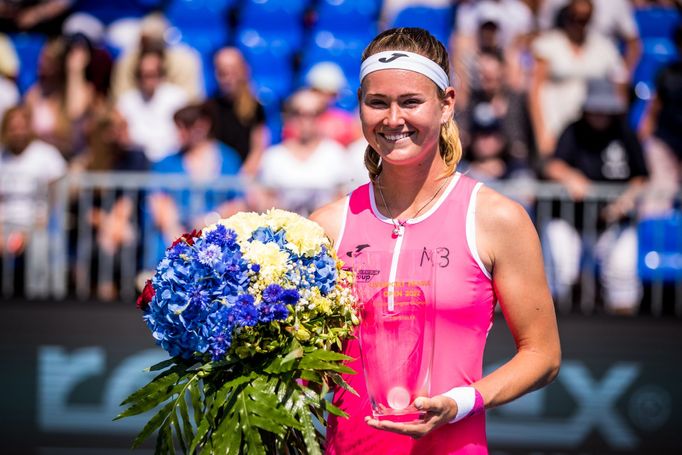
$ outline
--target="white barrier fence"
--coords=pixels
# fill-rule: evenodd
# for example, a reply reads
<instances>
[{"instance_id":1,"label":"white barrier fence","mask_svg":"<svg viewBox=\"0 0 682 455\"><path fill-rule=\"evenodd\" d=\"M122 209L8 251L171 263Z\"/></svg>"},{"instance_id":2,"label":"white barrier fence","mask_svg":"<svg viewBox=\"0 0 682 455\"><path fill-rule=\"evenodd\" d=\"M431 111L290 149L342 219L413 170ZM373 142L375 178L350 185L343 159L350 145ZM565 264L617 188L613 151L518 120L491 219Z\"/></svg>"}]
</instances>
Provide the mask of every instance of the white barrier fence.
<instances>
[{"instance_id":1,"label":"white barrier fence","mask_svg":"<svg viewBox=\"0 0 682 455\"><path fill-rule=\"evenodd\" d=\"M253 183L236 177L225 177L201 184L181 175L157 175L146 173L82 173L68 176L51 185L33 185L19 189L17 176L0 175L0 234L2 242L0 268L0 291L3 298L50 299L78 298L82 300L103 299L131 301L135 299L141 282L153 268L168 239L162 240L151 215L149 200L151 194L161 191L171 195L181 208L180 217L196 221L199 214L209 213L230 194L243 194L247 210L259 209L249 205L251 191L256 188ZM633 214L616 223L605 223L602 215L603 207L617 198L624 190L623 185L594 185L583 201L574 202L561 185L527 180L493 185L496 189L522 203L533 219L543 242L548 275L559 313L578 312L588 314L602 311L610 300L636 299L643 311L658 315L672 313L682 317L682 222L678 212L658 219L640 220ZM628 232L633 241L604 242L605 232L621 235ZM115 217L111 214L117 210L125 215ZM554 230L564 233L555 237Z\"/></svg>"}]
</instances>

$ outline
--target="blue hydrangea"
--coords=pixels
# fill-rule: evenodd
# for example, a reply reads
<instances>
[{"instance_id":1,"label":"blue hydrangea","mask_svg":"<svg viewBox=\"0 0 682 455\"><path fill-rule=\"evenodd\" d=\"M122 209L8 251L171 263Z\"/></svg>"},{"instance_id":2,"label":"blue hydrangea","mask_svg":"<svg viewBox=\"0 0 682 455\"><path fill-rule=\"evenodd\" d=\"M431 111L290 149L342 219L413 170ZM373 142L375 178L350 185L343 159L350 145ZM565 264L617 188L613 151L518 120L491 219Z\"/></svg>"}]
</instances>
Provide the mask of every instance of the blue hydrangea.
<instances>
[{"instance_id":1,"label":"blue hydrangea","mask_svg":"<svg viewBox=\"0 0 682 455\"><path fill-rule=\"evenodd\" d=\"M244 259L235 231L220 225L205 234L186 234L167 249L164 257L159 263L151 282L154 293L144 311L144 319L157 343L172 356L179 356L186 359L210 357L214 360L223 359L230 351L236 329L284 320L290 315L286 305L294 305L299 301L303 288L318 287L324 296L336 285L337 274L334 260L326 249L313 257L292 257L292 270L289 274L290 282L299 287L286 289L275 283L268 284L258 298L248 292L251 283L258 278L260 266ZM265 243L276 242L283 251L286 247L285 231L281 229L275 232L269 227L259 227L252 235L252 239Z\"/></svg>"},{"instance_id":2,"label":"blue hydrangea","mask_svg":"<svg viewBox=\"0 0 682 455\"><path fill-rule=\"evenodd\" d=\"M282 248L286 243L285 235L285 231L281 229L275 232L271 228L266 226L267 227L260 227L255 230L252 235L252 240L256 240L265 243L275 242Z\"/></svg>"}]
</instances>

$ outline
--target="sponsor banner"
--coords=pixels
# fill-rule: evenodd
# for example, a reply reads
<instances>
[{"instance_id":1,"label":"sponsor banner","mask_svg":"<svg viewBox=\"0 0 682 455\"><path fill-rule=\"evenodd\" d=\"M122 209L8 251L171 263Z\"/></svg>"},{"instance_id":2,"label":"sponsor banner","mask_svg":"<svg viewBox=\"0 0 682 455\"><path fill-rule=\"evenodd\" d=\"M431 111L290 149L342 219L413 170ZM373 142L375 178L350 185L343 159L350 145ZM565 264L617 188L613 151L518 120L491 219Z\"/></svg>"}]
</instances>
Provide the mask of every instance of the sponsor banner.
<instances>
[{"instance_id":1,"label":"sponsor banner","mask_svg":"<svg viewBox=\"0 0 682 455\"><path fill-rule=\"evenodd\" d=\"M153 377L143 369L167 356L156 347L137 310L120 304L45 302L4 302L0 309L0 352L4 361L0 384L3 393L0 416L4 453L38 454L127 453L131 440L149 416L111 421L120 411L119 402ZM564 317L559 320L564 360L560 374L553 384L504 406L488 411L487 428L491 454L623 454L682 453L679 431L682 426L682 366L678 361L682 346L682 320L642 318ZM484 365L488 372L514 355L514 344L502 318L498 318L488 340Z\"/></svg>"}]
</instances>

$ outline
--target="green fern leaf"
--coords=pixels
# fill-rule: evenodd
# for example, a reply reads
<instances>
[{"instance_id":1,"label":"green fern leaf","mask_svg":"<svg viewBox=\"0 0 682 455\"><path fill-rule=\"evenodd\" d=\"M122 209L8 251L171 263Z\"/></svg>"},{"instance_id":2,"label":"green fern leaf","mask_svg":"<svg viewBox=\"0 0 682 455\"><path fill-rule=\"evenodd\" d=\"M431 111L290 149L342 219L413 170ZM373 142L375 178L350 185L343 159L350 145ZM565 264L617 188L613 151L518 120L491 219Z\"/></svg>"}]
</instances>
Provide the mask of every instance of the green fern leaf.
<instances>
[{"instance_id":1,"label":"green fern leaf","mask_svg":"<svg viewBox=\"0 0 682 455\"><path fill-rule=\"evenodd\" d=\"M155 431L160 428L164 428L168 426L167 420L174 408L175 403L171 401L161 408L146 424L133 442L133 448L137 447Z\"/></svg>"}]
</instances>

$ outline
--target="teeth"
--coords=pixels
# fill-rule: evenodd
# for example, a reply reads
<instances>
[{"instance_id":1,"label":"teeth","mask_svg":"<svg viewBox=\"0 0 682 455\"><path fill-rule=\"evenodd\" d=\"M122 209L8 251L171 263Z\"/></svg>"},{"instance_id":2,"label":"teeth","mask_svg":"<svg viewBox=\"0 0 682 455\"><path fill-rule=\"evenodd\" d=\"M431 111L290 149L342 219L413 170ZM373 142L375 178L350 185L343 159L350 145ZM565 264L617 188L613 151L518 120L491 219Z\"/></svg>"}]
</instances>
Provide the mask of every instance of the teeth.
<instances>
[{"instance_id":1,"label":"teeth","mask_svg":"<svg viewBox=\"0 0 682 455\"><path fill-rule=\"evenodd\" d=\"M386 139L392 141L396 141L407 137L411 134L409 133L401 133L399 134L384 134L384 135Z\"/></svg>"}]
</instances>

